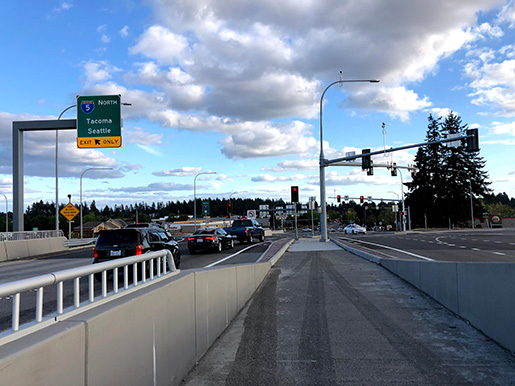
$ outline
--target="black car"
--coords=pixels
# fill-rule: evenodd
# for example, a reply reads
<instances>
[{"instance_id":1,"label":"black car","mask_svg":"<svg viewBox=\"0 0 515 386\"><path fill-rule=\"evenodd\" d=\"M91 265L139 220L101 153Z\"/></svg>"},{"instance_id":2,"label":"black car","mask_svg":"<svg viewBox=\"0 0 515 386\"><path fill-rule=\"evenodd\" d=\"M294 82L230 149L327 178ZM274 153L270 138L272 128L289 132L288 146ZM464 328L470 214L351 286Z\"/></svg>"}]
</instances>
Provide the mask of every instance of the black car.
<instances>
[{"instance_id":1,"label":"black car","mask_svg":"<svg viewBox=\"0 0 515 386\"><path fill-rule=\"evenodd\" d=\"M93 263L98 263L115 259L143 254L147 252L167 249L171 251L176 268L179 268L181 260L179 245L168 232L160 228L123 228L125 229L106 230L100 231L98 238L95 245Z\"/></svg>"},{"instance_id":2,"label":"black car","mask_svg":"<svg viewBox=\"0 0 515 386\"><path fill-rule=\"evenodd\" d=\"M232 248L234 245L234 237L228 234L227 232L220 228L214 227L205 227L207 228L202 228L194 232L192 236L188 238L188 248L191 254L194 254L197 250L214 249L220 252L225 248Z\"/></svg>"}]
</instances>

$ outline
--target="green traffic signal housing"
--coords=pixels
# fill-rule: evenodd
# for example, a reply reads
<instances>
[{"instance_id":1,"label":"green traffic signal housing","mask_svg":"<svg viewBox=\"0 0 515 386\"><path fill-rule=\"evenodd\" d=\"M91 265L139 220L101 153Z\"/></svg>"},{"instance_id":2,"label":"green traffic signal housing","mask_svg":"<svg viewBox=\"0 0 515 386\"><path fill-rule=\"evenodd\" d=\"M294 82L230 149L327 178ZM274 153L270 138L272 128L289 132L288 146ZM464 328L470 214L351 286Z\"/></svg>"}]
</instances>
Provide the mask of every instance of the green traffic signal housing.
<instances>
[{"instance_id":1,"label":"green traffic signal housing","mask_svg":"<svg viewBox=\"0 0 515 386\"><path fill-rule=\"evenodd\" d=\"M474 129L467 129L466 132L467 136L466 141L466 149L464 149L468 152L476 152L480 150L479 147L479 140L478 129L476 128Z\"/></svg>"}]
</instances>

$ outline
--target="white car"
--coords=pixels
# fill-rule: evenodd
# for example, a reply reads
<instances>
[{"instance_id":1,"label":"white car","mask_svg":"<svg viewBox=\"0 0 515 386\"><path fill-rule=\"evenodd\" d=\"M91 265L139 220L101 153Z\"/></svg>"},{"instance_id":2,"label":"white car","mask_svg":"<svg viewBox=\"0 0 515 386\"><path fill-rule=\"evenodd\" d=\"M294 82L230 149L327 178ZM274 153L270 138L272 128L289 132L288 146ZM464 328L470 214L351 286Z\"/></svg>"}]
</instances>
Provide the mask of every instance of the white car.
<instances>
[{"instance_id":1,"label":"white car","mask_svg":"<svg viewBox=\"0 0 515 386\"><path fill-rule=\"evenodd\" d=\"M366 229L356 224L348 224L344 229L345 234L356 234L361 233L366 234Z\"/></svg>"}]
</instances>

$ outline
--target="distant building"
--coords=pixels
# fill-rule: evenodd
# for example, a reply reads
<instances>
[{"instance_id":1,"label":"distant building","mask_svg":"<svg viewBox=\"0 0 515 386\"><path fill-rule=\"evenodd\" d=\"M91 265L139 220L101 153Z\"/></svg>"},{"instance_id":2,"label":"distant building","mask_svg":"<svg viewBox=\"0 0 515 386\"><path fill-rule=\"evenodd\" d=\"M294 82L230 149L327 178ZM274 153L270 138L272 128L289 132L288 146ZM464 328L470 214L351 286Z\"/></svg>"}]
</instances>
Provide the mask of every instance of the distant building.
<instances>
[{"instance_id":1,"label":"distant building","mask_svg":"<svg viewBox=\"0 0 515 386\"><path fill-rule=\"evenodd\" d=\"M91 238L96 236L101 230L118 229L124 228L127 225L125 221L120 219L110 219L106 221L93 221L87 222L83 224L83 238ZM80 225L73 229L74 233L75 233L76 237L80 237Z\"/></svg>"}]
</instances>

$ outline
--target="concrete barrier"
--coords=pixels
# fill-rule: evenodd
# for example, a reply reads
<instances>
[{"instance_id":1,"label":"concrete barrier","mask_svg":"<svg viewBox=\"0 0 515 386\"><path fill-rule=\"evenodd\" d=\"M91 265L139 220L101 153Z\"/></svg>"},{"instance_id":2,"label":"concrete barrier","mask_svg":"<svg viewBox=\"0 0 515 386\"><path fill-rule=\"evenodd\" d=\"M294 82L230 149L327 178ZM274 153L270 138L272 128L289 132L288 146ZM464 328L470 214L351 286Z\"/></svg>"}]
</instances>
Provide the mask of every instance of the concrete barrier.
<instances>
[{"instance_id":1,"label":"concrete barrier","mask_svg":"<svg viewBox=\"0 0 515 386\"><path fill-rule=\"evenodd\" d=\"M39 238L23 240L9 241L3 241L3 246L0 246L0 261L21 259L41 255L63 251L69 249L63 245L66 238L62 237L53 237L51 238Z\"/></svg>"},{"instance_id":2,"label":"concrete barrier","mask_svg":"<svg viewBox=\"0 0 515 386\"><path fill-rule=\"evenodd\" d=\"M7 259L7 255L6 251L5 242L1 242L3 243L0 243L0 262L2 261L6 261Z\"/></svg>"},{"instance_id":3,"label":"concrete barrier","mask_svg":"<svg viewBox=\"0 0 515 386\"><path fill-rule=\"evenodd\" d=\"M164 278L132 292L80 313L2 346L0 353L0 384L26 386L35 384L39 386L100 385L179 385L184 376L189 372L250 298L270 270L271 262L182 272L170 278Z\"/></svg>"},{"instance_id":4,"label":"concrete barrier","mask_svg":"<svg viewBox=\"0 0 515 386\"><path fill-rule=\"evenodd\" d=\"M444 306L469 322L475 327L500 344L515 353L515 287L513 283L515 276L515 263L482 263L407 261L382 259L380 264L386 268L432 297Z\"/></svg>"},{"instance_id":5,"label":"concrete barrier","mask_svg":"<svg viewBox=\"0 0 515 386\"><path fill-rule=\"evenodd\" d=\"M461 317L467 320L475 327L510 351L515 352L515 287L514 283L515 273L515 263L478 263L456 262L418 261L380 258L366 251L357 249L333 239L331 240L338 245L352 253L381 265L427 294L444 306Z\"/></svg>"}]
</instances>

